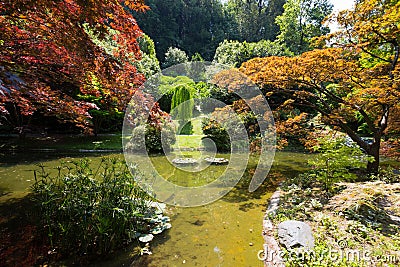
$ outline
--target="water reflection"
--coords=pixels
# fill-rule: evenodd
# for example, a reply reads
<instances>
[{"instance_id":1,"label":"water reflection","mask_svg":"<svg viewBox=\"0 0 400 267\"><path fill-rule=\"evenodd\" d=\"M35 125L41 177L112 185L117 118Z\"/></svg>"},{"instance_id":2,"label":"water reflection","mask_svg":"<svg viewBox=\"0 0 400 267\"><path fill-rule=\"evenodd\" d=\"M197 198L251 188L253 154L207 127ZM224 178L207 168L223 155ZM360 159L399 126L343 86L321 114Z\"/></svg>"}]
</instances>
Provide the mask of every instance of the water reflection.
<instances>
[{"instance_id":1,"label":"water reflection","mask_svg":"<svg viewBox=\"0 0 400 267\"><path fill-rule=\"evenodd\" d=\"M221 199L208 205L191 208L184 208L168 207L168 213L171 218L172 228L158 236L149 246L153 254L132 259L133 246L114 254L110 259L95 263L93 266L158 266L250 266L255 267L264 265L257 259L257 253L262 247L262 239L261 232L263 215L269 198L279 182L285 177L305 170L307 157L303 154L284 152L278 152L272 169L263 185L254 192L248 192L248 186L257 161L257 157L252 158L242 179L230 192ZM27 191L33 180L32 170L36 168L37 162L42 162L52 172L59 164L59 160L72 161L88 155L51 155L33 154L30 159L25 155L24 161L14 162L9 159L0 165L0 203L9 199L23 196ZM187 186L194 186L211 181L220 174L227 166L210 166L199 174L193 173L191 177L184 171L175 169L163 156L156 156L151 159L157 169L171 181ZM101 156L90 154L88 158L95 163L100 160ZM108 156L122 157L121 153Z\"/></svg>"}]
</instances>

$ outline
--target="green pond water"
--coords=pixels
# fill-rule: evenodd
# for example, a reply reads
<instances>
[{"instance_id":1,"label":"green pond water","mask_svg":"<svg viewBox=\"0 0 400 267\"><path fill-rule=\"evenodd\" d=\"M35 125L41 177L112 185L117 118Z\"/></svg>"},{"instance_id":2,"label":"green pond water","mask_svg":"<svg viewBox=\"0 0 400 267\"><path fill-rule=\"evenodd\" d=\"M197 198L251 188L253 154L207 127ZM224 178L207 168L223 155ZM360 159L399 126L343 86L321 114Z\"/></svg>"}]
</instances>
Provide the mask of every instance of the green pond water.
<instances>
[{"instance_id":1,"label":"green pond water","mask_svg":"<svg viewBox=\"0 0 400 267\"><path fill-rule=\"evenodd\" d=\"M247 169L239 183L224 197L208 205L190 208L180 208L168 205L167 215L171 217L172 228L157 236L150 244L151 255L145 255L134 260L130 255L134 247L127 248L117 253L107 261L97 262L92 266L210 266L263 266L262 262L257 258L257 252L262 249L263 240L261 235L262 227L262 219L269 199L279 181L285 177L294 175L306 169L306 162L310 155L290 152L277 152L275 158L274 163L264 183L259 189L252 193L248 192L248 186L257 163L257 157L251 157ZM14 198L19 198L26 195L33 180L33 170L37 168L37 163L42 163L50 170L59 165L60 161L71 161L84 157L89 158L95 165L103 155L90 153L66 154L53 152L48 152L4 154L0 158L0 204ZM179 170L172 165L165 156L152 156L151 160L155 168L164 178L174 183L184 186L198 186L213 181L225 171L226 166L210 166L198 173ZM200 152L187 152L184 156L197 157ZM124 158L122 154L106 155ZM229 154L221 154L217 156L229 158Z\"/></svg>"}]
</instances>

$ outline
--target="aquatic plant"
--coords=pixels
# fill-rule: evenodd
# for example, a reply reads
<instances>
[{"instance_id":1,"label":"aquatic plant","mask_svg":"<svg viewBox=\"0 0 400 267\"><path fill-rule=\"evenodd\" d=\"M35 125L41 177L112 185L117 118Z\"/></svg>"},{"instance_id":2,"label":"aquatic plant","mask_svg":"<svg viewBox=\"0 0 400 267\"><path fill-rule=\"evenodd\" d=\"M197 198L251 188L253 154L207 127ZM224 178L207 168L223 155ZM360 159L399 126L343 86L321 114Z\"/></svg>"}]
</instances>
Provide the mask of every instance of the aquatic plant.
<instances>
[{"instance_id":1,"label":"aquatic plant","mask_svg":"<svg viewBox=\"0 0 400 267\"><path fill-rule=\"evenodd\" d=\"M124 245L136 240L140 240L139 236L145 235L151 231L161 232L154 229L166 229L165 225L166 219L162 215L163 209L161 204L152 202L152 198L135 183L135 179L139 177L139 173L131 174L124 162L114 158L102 158L101 162L95 169L91 168L89 160L85 159L70 163L64 163L57 168L58 174L53 177L46 172L45 167L41 165L39 170L35 172L35 182L32 187L33 194L35 202L40 206L41 216L39 228L44 230L48 237L52 249L64 255L105 255Z\"/></svg>"}]
</instances>

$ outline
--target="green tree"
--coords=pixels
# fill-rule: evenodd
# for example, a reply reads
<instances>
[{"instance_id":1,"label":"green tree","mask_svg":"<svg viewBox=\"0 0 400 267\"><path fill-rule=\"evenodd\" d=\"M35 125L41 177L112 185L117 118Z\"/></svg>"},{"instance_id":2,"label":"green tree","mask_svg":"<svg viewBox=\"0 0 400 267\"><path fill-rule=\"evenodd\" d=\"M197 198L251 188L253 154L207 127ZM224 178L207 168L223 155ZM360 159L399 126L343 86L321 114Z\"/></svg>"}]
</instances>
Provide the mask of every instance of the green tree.
<instances>
[{"instance_id":1,"label":"green tree","mask_svg":"<svg viewBox=\"0 0 400 267\"><path fill-rule=\"evenodd\" d=\"M169 47L179 45L180 43L178 35L179 27L178 14L181 14L183 6L183 2L179 0L147 0L146 3L150 8L146 13L132 11L134 14L141 29L149 35L155 42L156 46L157 58L162 61L165 53Z\"/></svg>"},{"instance_id":2,"label":"green tree","mask_svg":"<svg viewBox=\"0 0 400 267\"><path fill-rule=\"evenodd\" d=\"M174 93L171 104L171 112L174 118L178 119L180 129L179 134L192 134L192 126L190 120L192 118L192 114L194 105L191 89L184 85L180 85L175 88Z\"/></svg>"},{"instance_id":3,"label":"green tree","mask_svg":"<svg viewBox=\"0 0 400 267\"><path fill-rule=\"evenodd\" d=\"M348 171L352 168L364 168L368 161L373 161L372 156L366 156L360 148L355 144L347 144L345 137L335 137L331 135L326 135L325 137L318 139L318 145L313 147L314 152L320 152L315 159L309 161L309 164L313 166L314 170L310 172L310 176L315 175L318 180L322 183L326 192L331 192L335 183L341 181L349 181L354 180L357 178L355 174Z\"/></svg>"},{"instance_id":4,"label":"green tree","mask_svg":"<svg viewBox=\"0 0 400 267\"><path fill-rule=\"evenodd\" d=\"M198 51L207 60L211 60L213 54L217 45L225 38L230 38L226 34L225 28L230 26L225 22L225 14L222 3L218 0L149 0L145 2L150 6L150 10L144 14L136 12L135 15L141 28L145 32L155 41L158 59L162 62L165 53L169 47L180 47L186 51L190 57Z\"/></svg>"},{"instance_id":5,"label":"green tree","mask_svg":"<svg viewBox=\"0 0 400 267\"><path fill-rule=\"evenodd\" d=\"M283 12L283 8L284 0L274 0L270 1L256 0L228 0L226 7L227 13L231 15L234 19L238 35L235 39L242 41L247 40L245 41L253 42L258 41L263 39L274 40L278 33L279 29L275 23L275 18Z\"/></svg>"},{"instance_id":6,"label":"green tree","mask_svg":"<svg viewBox=\"0 0 400 267\"><path fill-rule=\"evenodd\" d=\"M152 8L144 14L138 13L134 14L138 21L139 26L156 42L157 58L162 62L165 53L169 47L179 47L185 50L191 58L196 52L200 53L205 60L211 60L219 43L226 39L254 42L264 39L269 40L274 40L279 32L279 28L274 19L283 12L283 5L286 0L230 0L226 2L219 0L149 0L145 2Z\"/></svg>"},{"instance_id":7,"label":"green tree","mask_svg":"<svg viewBox=\"0 0 400 267\"><path fill-rule=\"evenodd\" d=\"M263 29L261 21L261 13L264 12L265 6L258 7L258 1L252 0L248 1L242 0L229 0L226 7L228 12L232 15L235 20L237 27L237 31L239 36L239 40L242 41L246 40L249 41L257 41L260 32Z\"/></svg>"},{"instance_id":8,"label":"green tree","mask_svg":"<svg viewBox=\"0 0 400 267\"><path fill-rule=\"evenodd\" d=\"M269 0L268 3L266 10L265 26L265 28L266 26L264 39L271 40L275 40L278 35L280 31L279 25L276 22L276 18L284 12L284 7L283 7L286 1L287 0Z\"/></svg>"},{"instance_id":9,"label":"green tree","mask_svg":"<svg viewBox=\"0 0 400 267\"><path fill-rule=\"evenodd\" d=\"M161 71L159 62L156 56L156 53L154 41L147 35L143 33L138 39L139 46L141 50L142 54L142 56L141 60L136 63L139 72L142 73L148 78L153 75Z\"/></svg>"},{"instance_id":10,"label":"green tree","mask_svg":"<svg viewBox=\"0 0 400 267\"><path fill-rule=\"evenodd\" d=\"M215 47L225 38L224 19L224 15L221 2L217 0L184 0L185 4L183 10L181 18L181 25L180 38L182 41L181 47L185 49L191 57L197 52L203 55L206 59L210 60L215 51Z\"/></svg>"},{"instance_id":11,"label":"green tree","mask_svg":"<svg viewBox=\"0 0 400 267\"><path fill-rule=\"evenodd\" d=\"M280 28L280 33L277 38L277 40L285 44L290 50L296 54L300 54L310 49L310 42L312 38L326 34L330 31L327 26L323 26L322 22L332 11L332 4L327 0L288 0L284 5L284 13L276 18L276 22Z\"/></svg>"},{"instance_id":12,"label":"green tree","mask_svg":"<svg viewBox=\"0 0 400 267\"><path fill-rule=\"evenodd\" d=\"M217 48L215 54L214 58L214 62L225 64L236 67L238 67L244 62L256 57L279 56L287 55L291 55L291 52L283 45L276 42L272 42L268 40L262 40L258 42L251 43L244 41L244 42L224 40Z\"/></svg>"},{"instance_id":13,"label":"green tree","mask_svg":"<svg viewBox=\"0 0 400 267\"><path fill-rule=\"evenodd\" d=\"M193 87L195 83L193 80L186 76L175 76L177 77L166 76L162 75L164 76L161 76L159 82L157 82L158 92L158 102L160 106L161 109L166 112L170 113L171 109L171 106L172 98L174 94L175 88L179 86L179 85L183 85L189 88Z\"/></svg>"},{"instance_id":14,"label":"green tree","mask_svg":"<svg viewBox=\"0 0 400 267\"><path fill-rule=\"evenodd\" d=\"M175 47L169 47L165 55L165 59L163 65L164 68L167 68L174 65L188 62L188 57L185 51Z\"/></svg>"}]
</instances>

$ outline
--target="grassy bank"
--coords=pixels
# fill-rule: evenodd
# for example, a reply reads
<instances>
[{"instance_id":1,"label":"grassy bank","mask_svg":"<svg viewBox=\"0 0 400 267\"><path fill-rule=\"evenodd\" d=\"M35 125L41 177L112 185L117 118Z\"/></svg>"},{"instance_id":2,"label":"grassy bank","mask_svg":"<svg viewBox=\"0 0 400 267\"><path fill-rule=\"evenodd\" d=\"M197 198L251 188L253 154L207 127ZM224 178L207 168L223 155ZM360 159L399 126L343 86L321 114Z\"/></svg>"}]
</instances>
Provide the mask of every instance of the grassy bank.
<instances>
[{"instance_id":1,"label":"grassy bank","mask_svg":"<svg viewBox=\"0 0 400 267\"><path fill-rule=\"evenodd\" d=\"M19 139L18 137L0 137L0 147L3 151L8 150L20 151L23 150L45 150L43 149L64 151L73 150L122 150L122 136L119 132L118 134L114 134L94 136L77 135L73 136L69 135L37 136L29 136L23 139Z\"/></svg>"},{"instance_id":2,"label":"grassy bank","mask_svg":"<svg viewBox=\"0 0 400 267\"><path fill-rule=\"evenodd\" d=\"M20 140L17 135L11 136L0 136L0 149L4 151L15 151L38 150L76 151L83 150L91 151L92 150L97 150L101 151L103 150L122 151L122 135L119 131L119 133L99 135L98 136L76 135L54 135L48 136L32 135ZM203 146L201 140L204 136L201 127L201 116L193 119L192 123L193 127L193 135L177 135L177 141L172 147L176 149L180 148L183 149L195 149Z\"/></svg>"}]
</instances>

